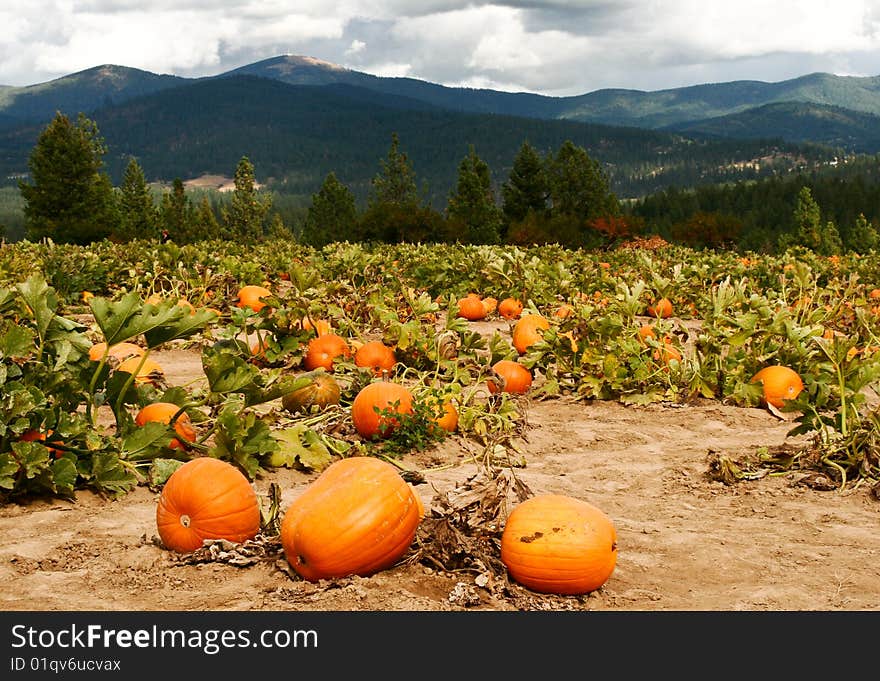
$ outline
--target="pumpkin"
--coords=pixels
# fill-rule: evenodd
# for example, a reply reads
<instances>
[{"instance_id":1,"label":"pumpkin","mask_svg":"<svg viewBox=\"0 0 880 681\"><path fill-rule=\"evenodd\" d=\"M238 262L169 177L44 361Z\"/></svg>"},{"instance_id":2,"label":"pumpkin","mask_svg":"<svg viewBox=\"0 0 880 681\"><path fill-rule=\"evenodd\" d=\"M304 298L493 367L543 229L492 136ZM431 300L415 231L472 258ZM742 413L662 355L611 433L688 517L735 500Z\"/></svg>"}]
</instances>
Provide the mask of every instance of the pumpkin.
<instances>
[{"instance_id":1,"label":"pumpkin","mask_svg":"<svg viewBox=\"0 0 880 681\"><path fill-rule=\"evenodd\" d=\"M156 362L149 358L144 358L139 355L128 357L117 366L117 371L125 372L131 374L135 374L135 382L139 384L150 384L157 387L164 377L164 372L161 366Z\"/></svg>"},{"instance_id":2,"label":"pumpkin","mask_svg":"<svg viewBox=\"0 0 880 681\"><path fill-rule=\"evenodd\" d=\"M762 403L771 405L778 408L782 408L786 400L795 399L804 387L803 381L798 373L789 367L781 365L771 365L761 369L751 378L750 382L754 383L758 382L762 383Z\"/></svg>"},{"instance_id":3,"label":"pumpkin","mask_svg":"<svg viewBox=\"0 0 880 681\"><path fill-rule=\"evenodd\" d=\"M538 314L528 314L520 318L515 324L512 336L512 341L514 346L520 355L525 354L530 346L541 340L543 336L542 331L549 329L550 323L548 319L542 315Z\"/></svg>"},{"instance_id":4,"label":"pumpkin","mask_svg":"<svg viewBox=\"0 0 880 681\"><path fill-rule=\"evenodd\" d=\"M501 359L492 366L493 375L487 381L487 387L490 393L505 392L513 394L525 394L531 386L533 378L531 372L524 365L512 360Z\"/></svg>"},{"instance_id":5,"label":"pumpkin","mask_svg":"<svg viewBox=\"0 0 880 681\"><path fill-rule=\"evenodd\" d=\"M314 404L321 410L331 405L339 404L341 393L340 385L332 375L323 371L318 371L308 384L284 394L281 398L282 407L291 413L304 412L309 412Z\"/></svg>"},{"instance_id":6,"label":"pumpkin","mask_svg":"<svg viewBox=\"0 0 880 681\"><path fill-rule=\"evenodd\" d=\"M654 349L652 356L655 361L668 365L672 361L681 361L682 357L681 353L673 344L671 338L665 337L663 341L662 347L658 347Z\"/></svg>"},{"instance_id":7,"label":"pumpkin","mask_svg":"<svg viewBox=\"0 0 880 681\"><path fill-rule=\"evenodd\" d=\"M283 516L280 534L285 557L295 571L308 582L352 575L367 576L392 566L407 552L413 540L425 507L411 486L402 478L394 465L374 457L356 456L339 460L328 466L290 505Z\"/></svg>"},{"instance_id":8,"label":"pumpkin","mask_svg":"<svg viewBox=\"0 0 880 681\"><path fill-rule=\"evenodd\" d=\"M29 442L38 441L45 444L46 439L52 435L54 431L52 429L48 429L45 433L37 429L31 429L24 432L18 439L21 441L25 441ZM64 452L63 450L47 445L46 446L52 456L53 454L56 459L62 457ZM64 444L59 440L54 440L58 444Z\"/></svg>"},{"instance_id":9,"label":"pumpkin","mask_svg":"<svg viewBox=\"0 0 880 681\"><path fill-rule=\"evenodd\" d=\"M332 328L329 321L322 319L313 319L309 316L305 316L295 325L307 331L314 331L316 335L320 336L331 332Z\"/></svg>"},{"instance_id":10,"label":"pumpkin","mask_svg":"<svg viewBox=\"0 0 880 681\"><path fill-rule=\"evenodd\" d=\"M496 311L498 303L498 300L495 298L490 296L484 298L481 300L486 316Z\"/></svg>"},{"instance_id":11,"label":"pumpkin","mask_svg":"<svg viewBox=\"0 0 880 681\"><path fill-rule=\"evenodd\" d=\"M513 580L531 590L541 593L572 595L588 593L601 587L610 577L615 567L617 558L617 538L613 522L601 509L585 501L561 494L544 494L534 496L516 505L506 520L501 540L500 557Z\"/></svg>"},{"instance_id":12,"label":"pumpkin","mask_svg":"<svg viewBox=\"0 0 880 681\"><path fill-rule=\"evenodd\" d=\"M471 294L458 300L458 316L466 319L470 321L474 321L484 319L487 313L480 297L475 294Z\"/></svg>"},{"instance_id":13,"label":"pumpkin","mask_svg":"<svg viewBox=\"0 0 880 681\"><path fill-rule=\"evenodd\" d=\"M366 342L357 349L354 355L354 359L355 365L359 367L368 368L375 376L379 377L391 371L397 362L394 349L379 340L375 340Z\"/></svg>"},{"instance_id":14,"label":"pumpkin","mask_svg":"<svg viewBox=\"0 0 880 681\"><path fill-rule=\"evenodd\" d=\"M243 542L256 536L260 529L261 516L258 498L252 486L241 471L228 462L210 457L199 457L186 462L171 474L161 492L156 513L157 530L162 543L171 550L183 553L191 552L202 546L204 540L223 539L233 542Z\"/></svg>"},{"instance_id":15,"label":"pumpkin","mask_svg":"<svg viewBox=\"0 0 880 681\"><path fill-rule=\"evenodd\" d=\"M671 302L667 297L663 297L647 307L647 311L650 316L661 318L667 318L671 316L673 311L673 307Z\"/></svg>"},{"instance_id":16,"label":"pumpkin","mask_svg":"<svg viewBox=\"0 0 880 681\"><path fill-rule=\"evenodd\" d=\"M128 342L121 342L111 346L107 351L107 342L99 342L92 345L89 349L89 359L92 361L99 361L103 358L106 350L108 358L114 358L121 361L130 357L143 355L145 351L141 346Z\"/></svg>"},{"instance_id":17,"label":"pumpkin","mask_svg":"<svg viewBox=\"0 0 880 681\"><path fill-rule=\"evenodd\" d=\"M413 413L413 396L410 390L401 384L389 381L377 381L362 387L353 400L351 407L351 418L357 432L365 439L386 438L390 436L399 425L399 421L393 417L381 417L379 412L392 409L402 415L408 415Z\"/></svg>"},{"instance_id":18,"label":"pumpkin","mask_svg":"<svg viewBox=\"0 0 880 681\"><path fill-rule=\"evenodd\" d=\"M523 310L523 304L519 299L512 297L506 297L498 305L497 310L500 316L509 320L518 318L521 314Z\"/></svg>"},{"instance_id":19,"label":"pumpkin","mask_svg":"<svg viewBox=\"0 0 880 681\"><path fill-rule=\"evenodd\" d=\"M554 317L561 319L566 319L574 312L574 308L569 303L563 303L557 307L554 312Z\"/></svg>"},{"instance_id":20,"label":"pumpkin","mask_svg":"<svg viewBox=\"0 0 880 681\"><path fill-rule=\"evenodd\" d=\"M158 422L169 424L172 418L180 409L179 405L168 402L156 402L143 406L135 415L135 425L142 426L149 422ZM173 426L176 433L186 441L191 442L196 439L196 432L187 413L183 411L176 418ZM173 437L168 444L168 448L184 450L188 445Z\"/></svg>"},{"instance_id":21,"label":"pumpkin","mask_svg":"<svg viewBox=\"0 0 880 681\"><path fill-rule=\"evenodd\" d=\"M638 336L639 340L642 345L646 345L646 340L649 338L655 338L656 336L655 331L653 326L649 324L644 324L639 327L638 332Z\"/></svg>"},{"instance_id":22,"label":"pumpkin","mask_svg":"<svg viewBox=\"0 0 880 681\"><path fill-rule=\"evenodd\" d=\"M434 398L429 400L429 405L432 413L431 422L429 427L432 431L435 427L449 432L453 432L457 429L459 418L458 410L455 405L451 400L441 401L438 399Z\"/></svg>"},{"instance_id":23,"label":"pumpkin","mask_svg":"<svg viewBox=\"0 0 880 681\"><path fill-rule=\"evenodd\" d=\"M307 347L307 351L303 359L304 367L309 371L321 368L332 372L334 360L340 357L351 357L351 350L346 340L337 334L333 333L327 333L315 337L310 340Z\"/></svg>"},{"instance_id":24,"label":"pumpkin","mask_svg":"<svg viewBox=\"0 0 880 681\"><path fill-rule=\"evenodd\" d=\"M243 308L247 307L256 312L260 312L267 304L261 298L273 295L268 289L262 286L256 285L245 285L238 290L238 299L236 303L236 307Z\"/></svg>"}]
</instances>

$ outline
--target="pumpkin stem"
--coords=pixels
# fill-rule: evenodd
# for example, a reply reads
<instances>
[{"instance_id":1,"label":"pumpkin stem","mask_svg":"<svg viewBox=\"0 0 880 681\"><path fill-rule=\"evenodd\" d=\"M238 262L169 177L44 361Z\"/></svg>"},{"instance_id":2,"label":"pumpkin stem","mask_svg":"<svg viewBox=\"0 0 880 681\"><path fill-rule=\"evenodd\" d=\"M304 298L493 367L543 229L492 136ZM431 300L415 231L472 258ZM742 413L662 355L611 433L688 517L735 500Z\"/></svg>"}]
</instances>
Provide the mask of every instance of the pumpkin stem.
<instances>
[{"instance_id":1,"label":"pumpkin stem","mask_svg":"<svg viewBox=\"0 0 880 681\"><path fill-rule=\"evenodd\" d=\"M188 528L189 527L191 523L191 519L189 515L184 514L180 516L180 524L184 527Z\"/></svg>"}]
</instances>

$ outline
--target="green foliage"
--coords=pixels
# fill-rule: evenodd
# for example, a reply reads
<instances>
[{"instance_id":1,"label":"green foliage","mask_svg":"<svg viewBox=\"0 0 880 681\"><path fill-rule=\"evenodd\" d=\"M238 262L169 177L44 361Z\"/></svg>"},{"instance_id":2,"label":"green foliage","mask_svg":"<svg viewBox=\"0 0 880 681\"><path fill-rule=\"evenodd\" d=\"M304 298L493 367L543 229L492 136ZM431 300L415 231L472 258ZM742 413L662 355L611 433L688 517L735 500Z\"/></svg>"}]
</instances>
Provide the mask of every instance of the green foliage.
<instances>
[{"instance_id":1,"label":"green foliage","mask_svg":"<svg viewBox=\"0 0 880 681\"><path fill-rule=\"evenodd\" d=\"M223 212L224 234L234 239L245 241L253 241L264 236L266 229L266 219L271 208L271 196L258 190L256 186L253 163L245 156L240 159L236 168L234 179L235 186L229 206L224 208Z\"/></svg>"},{"instance_id":2,"label":"green foliage","mask_svg":"<svg viewBox=\"0 0 880 681\"><path fill-rule=\"evenodd\" d=\"M88 243L107 237L114 229L117 218L117 208L113 188L108 175L103 172L103 156L106 152L106 147L95 122L80 114L75 124L59 112L40 135L29 159L29 165L32 182L20 181L19 187L25 203L24 210L28 237L35 240L47 237L59 242Z\"/></svg>"},{"instance_id":3,"label":"green foliage","mask_svg":"<svg viewBox=\"0 0 880 681\"><path fill-rule=\"evenodd\" d=\"M354 196L350 189L340 182L332 171L327 176L319 191L313 195L301 236L303 242L312 246L321 247L331 242L352 240L356 234L358 214Z\"/></svg>"},{"instance_id":4,"label":"green foliage","mask_svg":"<svg viewBox=\"0 0 880 681\"><path fill-rule=\"evenodd\" d=\"M549 196L549 188L543 161L533 146L526 141L521 146L514 159L508 179L502 186L502 209L507 225L525 220L530 213L540 217L546 209Z\"/></svg>"},{"instance_id":5,"label":"green foliage","mask_svg":"<svg viewBox=\"0 0 880 681\"><path fill-rule=\"evenodd\" d=\"M488 164L477 156L475 149L471 144L468 155L460 162L458 180L455 189L450 195L447 206L447 216L450 221L459 225L451 227L460 240L467 243L486 244L497 243L500 239L501 211L496 205L491 182L491 174Z\"/></svg>"},{"instance_id":6,"label":"green foliage","mask_svg":"<svg viewBox=\"0 0 880 681\"><path fill-rule=\"evenodd\" d=\"M157 211L153 199L152 193L147 185L143 171L135 158L131 158L125 172L122 185L119 190L119 223L113 234L118 240L127 241L137 238L149 238L158 236L157 223Z\"/></svg>"}]
</instances>

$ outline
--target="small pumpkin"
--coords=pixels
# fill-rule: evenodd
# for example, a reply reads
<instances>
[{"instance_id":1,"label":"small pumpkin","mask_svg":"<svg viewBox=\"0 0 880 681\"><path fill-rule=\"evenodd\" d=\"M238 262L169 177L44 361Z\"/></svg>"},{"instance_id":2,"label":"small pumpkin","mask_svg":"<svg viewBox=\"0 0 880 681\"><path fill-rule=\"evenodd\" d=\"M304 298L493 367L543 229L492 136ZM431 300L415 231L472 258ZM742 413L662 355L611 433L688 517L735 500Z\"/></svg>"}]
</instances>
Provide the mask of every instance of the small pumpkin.
<instances>
[{"instance_id":1,"label":"small pumpkin","mask_svg":"<svg viewBox=\"0 0 880 681\"><path fill-rule=\"evenodd\" d=\"M492 367L493 374L487 380L487 387L490 393L505 392L513 394L525 394L531 386L533 379L531 372L524 365L512 360L503 359L496 362Z\"/></svg>"},{"instance_id":2,"label":"small pumpkin","mask_svg":"<svg viewBox=\"0 0 880 681\"><path fill-rule=\"evenodd\" d=\"M248 307L255 312L262 310L267 304L261 299L272 295L268 289L262 286L256 285L245 285L239 289L238 294L237 307L242 308Z\"/></svg>"},{"instance_id":3,"label":"small pumpkin","mask_svg":"<svg viewBox=\"0 0 880 681\"><path fill-rule=\"evenodd\" d=\"M671 316L673 311L673 307L671 302L667 297L663 297L647 307L647 311L650 316L661 318L667 318Z\"/></svg>"},{"instance_id":4,"label":"small pumpkin","mask_svg":"<svg viewBox=\"0 0 880 681\"><path fill-rule=\"evenodd\" d=\"M291 413L304 412L309 412L312 406L317 406L320 411L329 406L338 404L341 396L341 387L332 375L323 371L318 371L308 384L284 394L281 398L282 407Z\"/></svg>"},{"instance_id":5,"label":"small pumpkin","mask_svg":"<svg viewBox=\"0 0 880 681\"><path fill-rule=\"evenodd\" d=\"M480 297L475 294L471 294L458 300L458 316L470 321L474 321L484 319L487 313Z\"/></svg>"},{"instance_id":6,"label":"small pumpkin","mask_svg":"<svg viewBox=\"0 0 880 681\"><path fill-rule=\"evenodd\" d=\"M57 459L63 457L64 450L46 444L47 438L51 438L54 432L51 428L44 432L37 429L30 429L17 438L21 441L31 442L36 441L43 443L49 451L50 455ZM65 444L59 440L49 440L59 444Z\"/></svg>"},{"instance_id":7,"label":"small pumpkin","mask_svg":"<svg viewBox=\"0 0 880 681\"><path fill-rule=\"evenodd\" d=\"M413 414L413 393L403 385L390 381L376 381L361 388L353 400L351 407L351 419L358 434L365 439L386 438L390 436L399 425L399 421L394 417L387 417L381 416L380 412L393 409L397 413L403 415Z\"/></svg>"},{"instance_id":8,"label":"small pumpkin","mask_svg":"<svg viewBox=\"0 0 880 681\"><path fill-rule=\"evenodd\" d=\"M351 357L351 349L346 340L337 334L332 332L314 337L309 341L306 353L303 359L303 365L309 371L321 368L332 372L334 360L340 357Z\"/></svg>"},{"instance_id":9,"label":"small pumpkin","mask_svg":"<svg viewBox=\"0 0 880 681\"><path fill-rule=\"evenodd\" d=\"M499 315L508 320L519 318L523 310L523 304L519 299L512 297L507 297L498 303L497 310Z\"/></svg>"},{"instance_id":10,"label":"small pumpkin","mask_svg":"<svg viewBox=\"0 0 880 681\"><path fill-rule=\"evenodd\" d=\"M454 403L450 400L441 401L433 398L428 402L432 412L432 420L429 427L432 429L436 427L451 433L457 430L459 418L459 413Z\"/></svg>"},{"instance_id":11,"label":"small pumpkin","mask_svg":"<svg viewBox=\"0 0 880 681\"><path fill-rule=\"evenodd\" d=\"M281 540L285 557L297 574L309 581L338 578L351 575L368 576L392 566L404 555L411 545L424 512L424 504L410 484L403 480L395 466L378 458L366 456L355 456L336 461L324 470L287 509L281 523Z\"/></svg>"},{"instance_id":12,"label":"small pumpkin","mask_svg":"<svg viewBox=\"0 0 880 681\"><path fill-rule=\"evenodd\" d=\"M494 297L489 296L482 299L481 301L486 314L487 315L494 313L497 310L498 300Z\"/></svg>"},{"instance_id":13,"label":"small pumpkin","mask_svg":"<svg viewBox=\"0 0 880 681\"><path fill-rule=\"evenodd\" d=\"M770 365L761 369L751 378L750 382L755 383L760 382L762 386L762 403L771 405L778 408L782 408L786 400L795 399L805 387L800 375L789 367L782 365Z\"/></svg>"},{"instance_id":14,"label":"small pumpkin","mask_svg":"<svg viewBox=\"0 0 880 681\"><path fill-rule=\"evenodd\" d=\"M550 323L548 319L542 315L538 314L528 314L521 317L515 324L512 336L512 343L520 355L525 354L530 347L543 338L543 331L549 329Z\"/></svg>"},{"instance_id":15,"label":"small pumpkin","mask_svg":"<svg viewBox=\"0 0 880 681\"><path fill-rule=\"evenodd\" d=\"M516 505L507 518L502 535L500 557L512 579L528 589L538 592L565 595L585 594L600 588L610 577L615 567L618 553L616 531L612 521L601 509L585 501L561 494L543 494L532 497Z\"/></svg>"},{"instance_id":16,"label":"small pumpkin","mask_svg":"<svg viewBox=\"0 0 880 681\"><path fill-rule=\"evenodd\" d=\"M259 502L255 490L241 471L228 462L210 457L199 457L188 461L174 471L165 484L160 495L156 513L157 529L163 544L170 549L182 553L192 552L203 545L203 541L209 539L223 539L237 543L252 539L259 532L261 519Z\"/></svg>"},{"instance_id":17,"label":"small pumpkin","mask_svg":"<svg viewBox=\"0 0 880 681\"><path fill-rule=\"evenodd\" d=\"M365 343L358 348L354 355L354 361L356 366L369 369L374 376L380 377L391 372L397 362L397 360L394 349L380 340L373 340Z\"/></svg>"},{"instance_id":18,"label":"small pumpkin","mask_svg":"<svg viewBox=\"0 0 880 681\"><path fill-rule=\"evenodd\" d=\"M174 403L161 401L145 405L138 411L135 417L135 425L142 426L149 422L158 422L169 424L171 420L180 410L180 406ZM189 446L185 442L195 441L197 433L188 414L183 410L174 421L174 430L185 441L182 442L176 438L171 438L168 445L169 448L183 450Z\"/></svg>"}]
</instances>

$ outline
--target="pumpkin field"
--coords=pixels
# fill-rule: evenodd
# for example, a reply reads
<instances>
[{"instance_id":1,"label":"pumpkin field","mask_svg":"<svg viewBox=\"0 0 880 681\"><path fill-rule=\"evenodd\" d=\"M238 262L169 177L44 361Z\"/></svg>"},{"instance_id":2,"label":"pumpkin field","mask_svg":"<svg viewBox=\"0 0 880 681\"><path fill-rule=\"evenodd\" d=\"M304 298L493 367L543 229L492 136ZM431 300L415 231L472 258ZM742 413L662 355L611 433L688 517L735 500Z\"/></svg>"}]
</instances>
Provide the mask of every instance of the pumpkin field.
<instances>
[{"instance_id":1,"label":"pumpkin field","mask_svg":"<svg viewBox=\"0 0 880 681\"><path fill-rule=\"evenodd\" d=\"M308 610L335 611L576 610L847 611L880 609L880 399L880 260L874 254L825 257L800 249L779 256L691 250L656 240L637 240L613 250L594 252L545 247L333 243L320 250L288 242L172 244L100 242L87 247L44 242L3 244L0 256L0 596L4 610Z\"/></svg>"}]
</instances>

